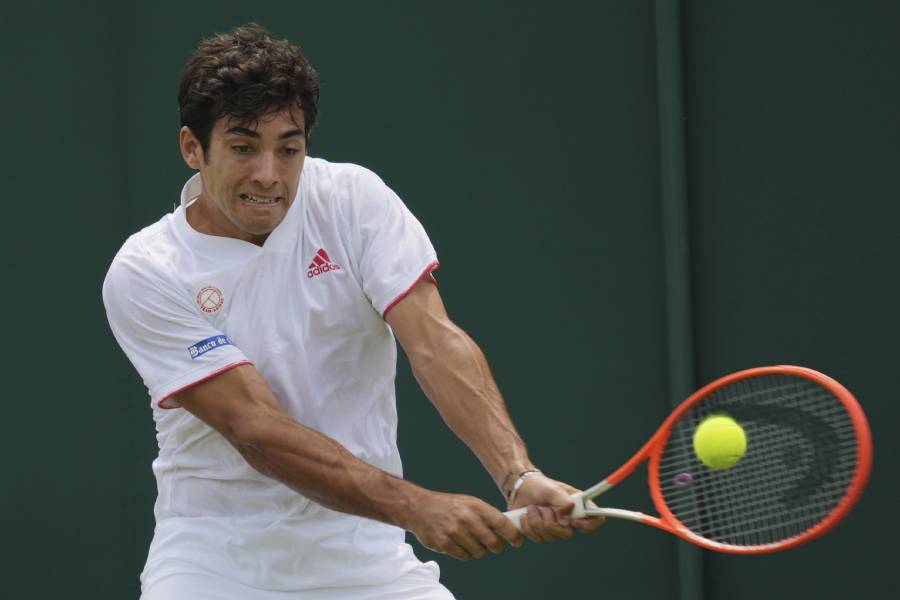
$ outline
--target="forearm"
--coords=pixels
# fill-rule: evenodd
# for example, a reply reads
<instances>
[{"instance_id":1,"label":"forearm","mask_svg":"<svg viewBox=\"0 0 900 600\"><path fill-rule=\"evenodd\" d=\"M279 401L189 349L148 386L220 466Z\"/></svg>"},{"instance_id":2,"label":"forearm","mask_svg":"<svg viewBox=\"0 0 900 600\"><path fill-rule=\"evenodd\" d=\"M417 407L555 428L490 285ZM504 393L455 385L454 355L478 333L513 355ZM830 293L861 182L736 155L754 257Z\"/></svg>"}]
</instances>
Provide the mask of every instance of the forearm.
<instances>
[{"instance_id":1,"label":"forearm","mask_svg":"<svg viewBox=\"0 0 900 600\"><path fill-rule=\"evenodd\" d=\"M260 422L247 428L259 432L229 439L250 465L260 472L281 482L299 493L328 508L373 519L403 527L407 525L404 519L425 490L361 461L335 440L298 423L286 415L278 413L256 417Z\"/></svg>"},{"instance_id":2,"label":"forearm","mask_svg":"<svg viewBox=\"0 0 900 600\"><path fill-rule=\"evenodd\" d=\"M420 385L448 425L473 451L493 478L504 495L517 474L533 466L528 456L526 446L513 424L503 399L491 373L483 353L474 341L462 330L448 320L434 330L433 343L419 347L409 356L413 371Z\"/></svg>"},{"instance_id":3,"label":"forearm","mask_svg":"<svg viewBox=\"0 0 900 600\"><path fill-rule=\"evenodd\" d=\"M396 525L412 532L426 547L464 559L480 556L489 548L495 552L502 549L502 541L497 536L516 544L522 537L512 524L493 507L474 497L430 491L371 466L355 457L336 440L302 425L285 413L259 372L251 365L241 365L180 392L177 399L184 408L224 436L256 470L275 479L325 507Z\"/></svg>"},{"instance_id":4,"label":"forearm","mask_svg":"<svg viewBox=\"0 0 900 600\"><path fill-rule=\"evenodd\" d=\"M409 507L429 492L361 461L335 440L295 421L281 409L268 386L256 369L249 364L230 369L217 377L186 390L178 398L184 408L222 434L242 455L252 467L326 507L405 527L410 512Z\"/></svg>"}]
</instances>

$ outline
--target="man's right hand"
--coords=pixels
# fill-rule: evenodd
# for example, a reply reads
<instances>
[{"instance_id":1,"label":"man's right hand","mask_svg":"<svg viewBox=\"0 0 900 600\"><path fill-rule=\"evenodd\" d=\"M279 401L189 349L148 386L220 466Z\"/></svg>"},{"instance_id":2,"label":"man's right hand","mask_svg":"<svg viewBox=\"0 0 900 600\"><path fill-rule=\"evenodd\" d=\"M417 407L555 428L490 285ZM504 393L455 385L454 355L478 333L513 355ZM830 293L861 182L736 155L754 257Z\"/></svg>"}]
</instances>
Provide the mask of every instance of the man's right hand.
<instances>
[{"instance_id":1,"label":"man's right hand","mask_svg":"<svg viewBox=\"0 0 900 600\"><path fill-rule=\"evenodd\" d=\"M508 544L518 548L523 542L523 535L507 517L494 507L479 499L471 496L428 491L425 496L412 511L405 525L426 548L464 560L483 557L488 551L496 554L503 551Z\"/></svg>"}]
</instances>

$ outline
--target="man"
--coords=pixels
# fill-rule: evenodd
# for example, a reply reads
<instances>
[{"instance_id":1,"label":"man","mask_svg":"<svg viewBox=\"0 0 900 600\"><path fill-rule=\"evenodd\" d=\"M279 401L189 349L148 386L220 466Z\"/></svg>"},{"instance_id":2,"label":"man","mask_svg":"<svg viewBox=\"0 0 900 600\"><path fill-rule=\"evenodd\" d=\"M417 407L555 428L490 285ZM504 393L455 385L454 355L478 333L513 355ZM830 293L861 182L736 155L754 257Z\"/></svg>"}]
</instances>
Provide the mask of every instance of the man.
<instances>
[{"instance_id":1,"label":"man","mask_svg":"<svg viewBox=\"0 0 900 600\"><path fill-rule=\"evenodd\" d=\"M572 488L537 472L509 416L482 354L473 341L448 319L432 275L439 263L423 228L382 180L362 167L307 157L308 138L317 116L318 86L315 72L296 47L252 24L201 43L188 65L180 84L180 149L187 164L199 172L185 184L177 210L128 239L115 258L104 282L103 295L112 331L148 387L158 431L156 530L142 578L143 600L186 599L453 598L438 582L437 565L418 561L404 540L404 530L412 531L426 547L465 560L522 544L522 534L535 541L572 537L573 530L589 531L601 525L598 519L569 520ZM397 336L422 387L452 430L476 453L512 507L530 506L520 532L495 508L476 498L427 490L401 478L394 387Z\"/></svg>"}]
</instances>

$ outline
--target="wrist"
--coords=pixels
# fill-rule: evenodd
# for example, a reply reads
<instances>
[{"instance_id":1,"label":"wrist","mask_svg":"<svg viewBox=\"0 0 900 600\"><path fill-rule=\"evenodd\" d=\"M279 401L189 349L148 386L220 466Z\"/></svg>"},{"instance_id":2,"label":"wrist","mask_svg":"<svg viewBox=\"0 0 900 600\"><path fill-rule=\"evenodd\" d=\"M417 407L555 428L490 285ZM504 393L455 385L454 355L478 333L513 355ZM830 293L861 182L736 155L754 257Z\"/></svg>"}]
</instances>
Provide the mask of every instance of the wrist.
<instances>
[{"instance_id":1,"label":"wrist","mask_svg":"<svg viewBox=\"0 0 900 600\"><path fill-rule=\"evenodd\" d=\"M502 495L506 497L510 488L515 480L523 471L536 468L527 455L524 451L514 453L512 456L504 457L504 459L488 469Z\"/></svg>"},{"instance_id":2,"label":"wrist","mask_svg":"<svg viewBox=\"0 0 900 600\"><path fill-rule=\"evenodd\" d=\"M402 479L397 481L400 483L397 496L398 501L391 503L388 518L389 522L405 530L413 530L416 526L416 522L418 514L417 509L427 504L427 497L431 492L411 482Z\"/></svg>"},{"instance_id":3,"label":"wrist","mask_svg":"<svg viewBox=\"0 0 900 600\"><path fill-rule=\"evenodd\" d=\"M521 470L512 472L510 476L506 479L505 485L501 487L501 492L509 504L513 503L520 488L528 477L543 473L533 465Z\"/></svg>"}]
</instances>

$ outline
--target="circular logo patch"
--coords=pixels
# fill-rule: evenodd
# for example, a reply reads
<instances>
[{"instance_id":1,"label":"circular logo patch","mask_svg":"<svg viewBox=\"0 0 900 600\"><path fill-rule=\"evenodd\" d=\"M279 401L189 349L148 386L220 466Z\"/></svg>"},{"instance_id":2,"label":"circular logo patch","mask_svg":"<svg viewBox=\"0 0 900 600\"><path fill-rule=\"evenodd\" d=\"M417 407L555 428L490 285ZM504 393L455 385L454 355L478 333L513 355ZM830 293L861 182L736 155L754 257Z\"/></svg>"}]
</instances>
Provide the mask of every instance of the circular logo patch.
<instances>
[{"instance_id":1,"label":"circular logo patch","mask_svg":"<svg viewBox=\"0 0 900 600\"><path fill-rule=\"evenodd\" d=\"M210 313L216 312L224 305L224 297L220 289L214 286L206 286L198 292L196 299L198 306L203 312Z\"/></svg>"}]
</instances>

